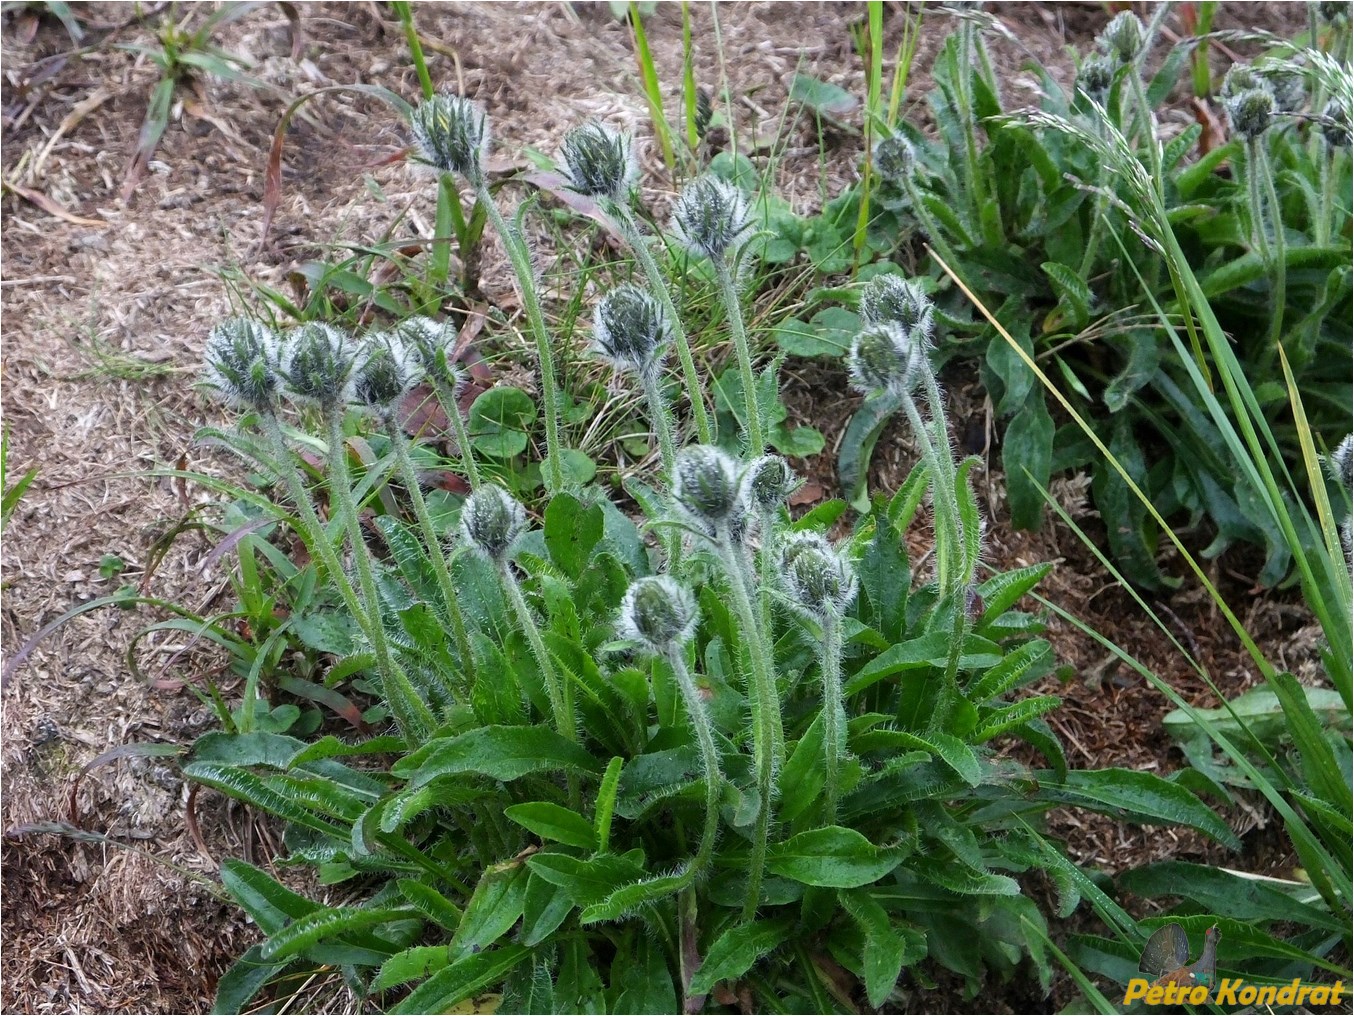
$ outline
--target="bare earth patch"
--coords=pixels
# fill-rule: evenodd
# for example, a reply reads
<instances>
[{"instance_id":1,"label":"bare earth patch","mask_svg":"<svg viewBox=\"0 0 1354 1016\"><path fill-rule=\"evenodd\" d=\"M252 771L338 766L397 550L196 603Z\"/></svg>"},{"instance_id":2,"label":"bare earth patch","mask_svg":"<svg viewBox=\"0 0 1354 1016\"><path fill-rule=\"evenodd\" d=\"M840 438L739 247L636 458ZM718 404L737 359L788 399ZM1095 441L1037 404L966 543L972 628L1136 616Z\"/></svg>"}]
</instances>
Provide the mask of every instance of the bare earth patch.
<instances>
[{"instance_id":1,"label":"bare earth patch","mask_svg":"<svg viewBox=\"0 0 1354 1016\"><path fill-rule=\"evenodd\" d=\"M208 495L147 471L186 468L237 477L234 465L192 442L195 429L221 418L192 388L208 328L231 309L231 271L286 289L290 272L324 243L373 239L403 212L408 233L431 236L432 189L391 161L405 142L385 107L343 94L309 103L287 137L283 199L268 242L260 245L265 162L273 131L289 98L333 84L379 83L413 99L418 89L397 22L380 4L302 4L304 53L293 61L288 20L268 5L221 33L220 44L248 56L263 87L205 81L183 87L148 175L125 207L116 198L156 74L148 62L111 44L151 40L124 4L89 4L79 12L105 41L78 58L60 25L7 22L3 31L4 179L65 209L59 218L10 190L3 200L4 415L15 473L37 464L41 473L4 533L2 636L7 658L61 613L128 584L205 614L229 608L228 576L202 532L184 532L160 561L156 545L193 517ZM188 743L214 721L188 687L218 674L221 660L177 631L133 639L163 611L98 609L68 622L34 649L3 691L3 1010L9 1012L197 1012L209 1007L218 975L256 934L213 887L217 859L234 853L267 865L277 852L269 830L214 795L203 794L187 822L189 794L169 759L124 758L76 775L105 750L129 742ZM417 5L434 79L488 104L503 168L520 167L527 146L553 154L563 129L593 115L650 134L628 28L604 5ZM796 69L861 93L864 85L848 26L864 16L860 4L721 5L722 68L708 8L694 8L698 78L712 86L728 73L740 131L750 138L777 126ZM1055 646L1077 672L1054 716L1075 765L1165 768L1179 764L1159 727L1167 704L1070 630L1054 625ZM1208 703L1205 691L1065 531L1013 535L1004 528L998 476L989 483L994 566L1060 560L1045 591ZM1033 85L1020 66L1034 56L1069 77L1065 45L1084 46L1105 20L1100 4L1003 4L994 11L1012 35L993 44L1012 96ZM811 118L790 120L778 186L800 211L811 211L856 176L859 140L835 138L825 163ZM1216 859L1201 842L1065 815L1063 828L1078 859L1112 868L1169 855ZM793 414L827 434L829 452L810 465L826 497L836 493L831 451L852 407L842 372L809 367L786 395ZM1254 678L1206 603L1182 597L1170 606L1227 691L1241 690ZM664 4L646 24L672 111L682 66L680 9ZM494 249L485 258L484 295L510 315L505 344L520 343L511 288ZM940 16L927 22L908 98L920 118L930 62L946 27ZM916 456L886 435L876 461L877 484L898 483ZM1305 622L1285 605L1264 601L1266 643L1284 641ZM652 148L644 152L646 202L661 212L673 191ZM982 393L959 372L951 381L960 428L984 412ZM59 820L117 842L83 842L21 828ZM1292 864L1259 839L1266 871ZM885 19L891 48L902 26L893 8ZM1254 826L1263 816L1237 815L1238 826Z\"/></svg>"}]
</instances>

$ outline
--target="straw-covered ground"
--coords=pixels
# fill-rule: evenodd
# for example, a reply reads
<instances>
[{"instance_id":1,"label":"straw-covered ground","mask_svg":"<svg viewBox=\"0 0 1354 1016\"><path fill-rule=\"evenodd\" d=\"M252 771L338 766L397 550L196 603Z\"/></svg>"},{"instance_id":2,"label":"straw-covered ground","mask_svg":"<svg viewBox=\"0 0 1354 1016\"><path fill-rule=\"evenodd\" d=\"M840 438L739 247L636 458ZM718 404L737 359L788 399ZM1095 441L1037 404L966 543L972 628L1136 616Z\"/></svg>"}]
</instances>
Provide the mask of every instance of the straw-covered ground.
<instances>
[{"instance_id":1,"label":"straw-covered ground","mask_svg":"<svg viewBox=\"0 0 1354 1016\"><path fill-rule=\"evenodd\" d=\"M148 43L165 6L108 4L80 5L87 35L78 53L59 23L8 13L3 29L3 415L13 476L35 464L40 473L4 533L2 642L9 667L3 698L3 983L0 1006L6 1012L204 1011L218 975L254 936L238 912L212 890L218 860L236 854L266 865L279 852L274 830L211 793L192 797L168 758L101 756L127 742L187 743L214 722L190 688L219 673L220 658L179 631L139 634L168 615L156 608L92 610L59 627L20 660L29 638L67 611L127 585L202 613L229 609L228 557L213 557L210 533L193 527L207 493L150 472L180 467L232 476L233 464L193 442L198 426L221 421L218 409L192 389L207 329L231 308L229 279L240 274L281 289L322 244L377 238L404 212L404 229L431 235L432 190L395 159L406 142L386 107L339 92L307 104L286 138L281 203L269 238L260 237L268 145L290 99L332 85L366 81L414 98L418 87L394 13L376 3L300 5L299 39L284 4L266 5L220 31L217 43L249 58L251 83L196 79L177 89L167 132L127 202L118 198L157 70L121 43ZM537 5L420 4L415 8L436 81L485 101L494 119L499 171L521 166L528 146L552 154L564 128L591 116L650 133L630 32L606 3ZM796 69L861 93L864 79L850 33L863 5L720 5L718 35L707 7L694 10L698 76L711 84L727 73L748 136L779 123ZM1068 630L1052 634L1075 677L1060 690L1068 704L1052 717L1075 764L1163 768L1179 764L1159 727L1166 703ZM1204 700L1203 688L1068 533L1012 534L1003 524L999 475L987 475L995 564L1060 561L1047 592ZM1034 88L1022 65L1036 58L1068 77L1067 45L1084 47L1107 18L1100 4L999 4L992 9L1007 32L992 41L1011 93ZM835 136L825 153L810 118L792 114L777 186L802 211L811 210L857 174L858 140ZM1062 830L1082 861L1113 867L1163 856L1204 856L1199 841L1062 815ZM835 494L830 452L852 408L843 373L814 368L788 374L790 410L826 433L829 452L807 466L823 497ZM1187 594L1170 601L1171 612L1223 684L1239 690L1251 676L1203 598ZM672 104L681 80L681 19L677 5L661 5L645 24ZM962 368L951 378L957 424L979 451L989 450L983 394ZM1292 653L1307 652L1298 609L1260 598L1253 628ZM930 61L947 26L942 16L927 19L907 99L910 115L923 119ZM517 304L492 246L484 270L485 297L513 316ZM879 483L896 482L914 460L910 448L886 438L876 458ZM651 147L645 152L644 201L664 209L672 190ZM1247 841L1261 865L1287 865L1261 829ZM1067 505L1084 507L1085 481L1072 478L1058 488ZM1241 559L1219 564L1220 579L1248 584ZM889 5L885 29L895 46L903 12ZM1264 815L1236 813L1237 827L1256 830ZM33 828L65 822L66 836Z\"/></svg>"}]
</instances>

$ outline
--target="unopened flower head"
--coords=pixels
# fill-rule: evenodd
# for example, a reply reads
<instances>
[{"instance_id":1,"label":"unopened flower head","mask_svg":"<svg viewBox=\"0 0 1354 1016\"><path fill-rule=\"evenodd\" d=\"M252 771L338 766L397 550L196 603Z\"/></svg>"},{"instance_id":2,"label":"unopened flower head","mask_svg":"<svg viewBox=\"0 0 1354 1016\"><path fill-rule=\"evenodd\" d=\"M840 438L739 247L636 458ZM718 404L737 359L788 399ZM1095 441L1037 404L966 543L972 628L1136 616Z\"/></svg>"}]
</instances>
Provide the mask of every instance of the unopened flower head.
<instances>
[{"instance_id":1,"label":"unopened flower head","mask_svg":"<svg viewBox=\"0 0 1354 1016\"><path fill-rule=\"evenodd\" d=\"M326 412L336 411L351 400L351 383L356 351L350 337L342 330L326 324L311 321L294 330L287 338L283 347L281 372L292 395L304 401L313 402Z\"/></svg>"},{"instance_id":2,"label":"unopened flower head","mask_svg":"<svg viewBox=\"0 0 1354 1016\"><path fill-rule=\"evenodd\" d=\"M1348 20L1350 13L1350 3L1346 0L1320 0L1317 6L1321 18L1327 22L1332 24Z\"/></svg>"},{"instance_id":3,"label":"unopened flower head","mask_svg":"<svg viewBox=\"0 0 1354 1016\"><path fill-rule=\"evenodd\" d=\"M641 578L630 585L621 602L619 627L622 637L638 642L650 653L663 655L674 649L680 649L694 634L698 618L697 606L693 596L684 586L667 576Z\"/></svg>"},{"instance_id":4,"label":"unopened flower head","mask_svg":"<svg viewBox=\"0 0 1354 1016\"><path fill-rule=\"evenodd\" d=\"M1143 24L1137 15L1130 11L1123 11L1115 16L1102 32L1098 40L1099 45L1108 54L1114 57L1121 63L1132 63L1142 51L1145 41L1145 33Z\"/></svg>"},{"instance_id":5,"label":"unopened flower head","mask_svg":"<svg viewBox=\"0 0 1354 1016\"><path fill-rule=\"evenodd\" d=\"M1102 106L1106 105L1116 70L1116 66L1113 60L1106 56L1098 54L1089 54L1082 62L1076 78L1076 87L1096 103Z\"/></svg>"},{"instance_id":6,"label":"unopened flower head","mask_svg":"<svg viewBox=\"0 0 1354 1016\"><path fill-rule=\"evenodd\" d=\"M876 143L872 155L873 166L882 178L891 182L901 184L914 174L916 166L916 150L908 139L901 134L894 134L882 138Z\"/></svg>"},{"instance_id":7,"label":"unopened flower head","mask_svg":"<svg viewBox=\"0 0 1354 1016\"><path fill-rule=\"evenodd\" d=\"M728 528L745 507L740 496L741 488L738 462L714 446L696 445L684 449L677 455L672 495L675 502L686 515L716 534Z\"/></svg>"},{"instance_id":8,"label":"unopened flower head","mask_svg":"<svg viewBox=\"0 0 1354 1016\"><path fill-rule=\"evenodd\" d=\"M1277 110L1282 113L1299 113L1307 106L1307 79L1303 69L1299 64L1289 61L1273 60L1258 65L1255 70L1269 86L1275 97Z\"/></svg>"},{"instance_id":9,"label":"unopened flower head","mask_svg":"<svg viewBox=\"0 0 1354 1016\"><path fill-rule=\"evenodd\" d=\"M818 619L831 614L839 617L849 608L855 597L857 585L855 569L845 556L819 535L810 533L795 533L787 539L782 551L782 573L787 592L796 606Z\"/></svg>"},{"instance_id":10,"label":"unopened flower head","mask_svg":"<svg viewBox=\"0 0 1354 1016\"><path fill-rule=\"evenodd\" d=\"M1276 111L1275 99L1272 91L1267 88L1254 88L1242 92L1225 101L1224 105L1233 133L1248 140L1260 137L1270 126Z\"/></svg>"},{"instance_id":11,"label":"unopened flower head","mask_svg":"<svg viewBox=\"0 0 1354 1016\"><path fill-rule=\"evenodd\" d=\"M1354 435L1346 437L1328 457L1328 466L1332 476L1341 487L1348 493L1354 494Z\"/></svg>"},{"instance_id":12,"label":"unopened flower head","mask_svg":"<svg viewBox=\"0 0 1354 1016\"><path fill-rule=\"evenodd\" d=\"M362 345L353 379L353 394L356 402L381 412L397 408L423 377L422 367L416 352L395 332L370 334Z\"/></svg>"},{"instance_id":13,"label":"unopened flower head","mask_svg":"<svg viewBox=\"0 0 1354 1016\"><path fill-rule=\"evenodd\" d=\"M883 391L896 397L910 394L923 380L923 371L929 369L925 343L914 340L902 326L892 322L878 322L863 329L854 340L848 358L848 370L852 386L863 395Z\"/></svg>"},{"instance_id":14,"label":"unopened flower head","mask_svg":"<svg viewBox=\"0 0 1354 1016\"><path fill-rule=\"evenodd\" d=\"M525 508L501 488L490 483L479 487L467 497L462 506L460 520L461 533L468 544L494 564L502 564L508 560L527 526Z\"/></svg>"},{"instance_id":15,"label":"unopened flower head","mask_svg":"<svg viewBox=\"0 0 1354 1016\"><path fill-rule=\"evenodd\" d=\"M561 150L565 176L570 188L584 195L609 198L619 203L627 202L638 173L631 136L595 121L572 129L565 136Z\"/></svg>"},{"instance_id":16,"label":"unopened flower head","mask_svg":"<svg viewBox=\"0 0 1354 1016\"><path fill-rule=\"evenodd\" d=\"M227 402L239 408L267 412L275 408L279 394L278 351L276 337L266 326L243 318L232 318L222 322L212 329L206 344L204 374L206 382Z\"/></svg>"},{"instance_id":17,"label":"unopened flower head","mask_svg":"<svg viewBox=\"0 0 1354 1016\"><path fill-rule=\"evenodd\" d=\"M876 276L867 283L861 293L860 309L861 317L866 324L892 323L901 326L913 340L923 343L929 342L933 328L933 305L918 281L905 279L896 275L887 274Z\"/></svg>"},{"instance_id":18,"label":"unopened flower head","mask_svg":"<svg viewBox=\"0 0 1354 1016\"><path fill-rule=\"evenodd\" d=\"M738 249L754 229L748 198L738 188L714 176L703 175L686 185L675 204L673 214L673 230L679 240L692 254L717 260Z\"/></svg>"},{"instance_id":19,"label":"unopened flower head","mask_svg":"<svg viewBox=\"0 0 1354 1016\"><path fill-rule=\"evenodd\" d=\"M457 174L476 184L481 180L489 142L489 120L482 106L464 97L450 94L439 94L423 101L415 108L411 117L411 129L419 160L441 172Z\"/></svg>"},{"instance_id":20,"label":"unopened flower head","mask_svg":"<svg viewBox=\"0 0 1354 1016\"><path fill-rule=\"evenodd\" d=\"M1244 63L1236 63L1230 67L1224 77L1219 93L1220 97L1225 102L1253 89L1274 90L1271 82L1254 67Z\"/></svg>"},{"instance_id":21,"label":"unopened flower head","mask_svg":"<svg viewBox=\"0 0 1354 1016\"><path fill-rule=\"evenodd\" d=\"M643 377L652 376L659 368L666 347L672 337L672 325L659 301L641 287L624 285L609 292L598 304L594 311L592 348L618 371L630 372Z\"/></svg>"},{"instance_id":22,"label":"unopened flower head","mask_svg":"<svg viewBox=\"0 0 1354 1016\"><path fill-rule=\"evenodd\" d=\"M789 498L804 482L796 475L785 459L778 455L764 455L754 460L747 468L744 479L744 497L754 511L761 515L768 515L778 512L786 503Z\"/></svg>"},{"instance_id":23,"label":"unopened flower head","mask_svg":"<svg viewBox=\"0 0 1354 1016\"><path fill-rule=\"evenodd\" d=\"M394 328L394 335L406 345L416 357L423 372L433 381L450 385L454 390L463 378L461 372L453 360L457 338L457 332L450 322L441 322L422 316L416 316L404 320Z\"/></svg>"},{"instance_id":24,"label":"unopened flower head","mask_svg":"<svg viewBox=\"0 0 1354 1016\"><path fill-rule=\"evenodd\" d=\"M1320 123L1320 130L1326 142L1331 148L1351 148L1351 118L1349 106L1343 101L1337 98L1329 101L1324 109Z\"/></svg>"}]
</instances>

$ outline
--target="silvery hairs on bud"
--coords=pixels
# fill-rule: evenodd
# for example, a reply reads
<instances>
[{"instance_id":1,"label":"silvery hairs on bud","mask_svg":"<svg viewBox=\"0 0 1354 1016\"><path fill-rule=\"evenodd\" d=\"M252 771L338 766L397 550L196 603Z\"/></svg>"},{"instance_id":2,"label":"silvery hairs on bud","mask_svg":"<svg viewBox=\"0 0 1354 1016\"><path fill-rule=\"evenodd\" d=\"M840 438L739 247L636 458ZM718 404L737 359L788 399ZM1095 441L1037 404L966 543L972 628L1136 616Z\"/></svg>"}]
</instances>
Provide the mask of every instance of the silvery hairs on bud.
<instances>
[{"instance_id":1,"label":"silvery hairs on bud","mask_svg":"<svg viewBox=\"0 0 1354 1016\"><path fill-rule=\"evenodd\" d=\"M1076 79L1076 87L1096 103L1102 106L1106 105L1116 70L1116 64L1107 56L1093 53L1087 55L1081 63Z\"/></svg>"},{"instance_id":2,"label":"silvery hairs on bud","mask_svg":"<svg viewBox=\"0 0 1354 1016\"><path fill-rule=\"evenodd\" d=\"M1219 91L1220 98L1225 101L1237 97L1243 93L1257 88L1272 91L1273 87L1270 81L1249 64L1237 63L1231 66L1226 73Z\"/></svg>"},{"instance_id":3,"label":"silvery hairs on bud","mask_svg":"<svg viewBox=\"0 0 1354 1016\"><path fill-rule=\"evenodd\" d=\"M630 585L621 602L618 629L623 638L637 642L649 653L662 656L674 649L680 649L694 634L698 619L697 604L688 589L668 576L643 577Z\"/></svg>"},{"instance_id":4,"label":"silvery hairs on bud","mask_svg":"<svg viewBox=\"0 0 1354 1016\"><path fill-rule=\"evenodd\" d=\"M924 343L914 341L903 327L893 322L885 321L866 326L855 338L848 356L848 371L851 384L859 393L867 395L882 391L896 398L911 394L922 381L924 370L929 369Z\"/></svg>"},{"instance_id":5,"label":"silvery hairs on bud","mask_svg":"<svg viewBox=\"0 0 1354 1016\"><path fill-rule=\"evenodd\" d=\"M796 607L817 619L821 619L829 614L840 616L849 608L855 597L857 585L855 569L845 556L820 535L811 533L794 533L787 538L782 548L782 574L788 596Z\"/></svg>"},{"instance_id":6,"label":"silvery hairs on bud","mask_svg":"<svg viewBox=\"0 0 1354 1016\"><path fill-rule=\"evenodd\" d=\"M592 349L618 371L634 373L642 378L650 378L659 370L666 347L673 337L672 325L659 301L644 289L633 285L622 285L606 294L594 309Z\"/></svg>"},{"instance_id":7,"label":"silvery hairs on bud","mask_svg":"<svg viewBox=\"0 0 1354 1016\"><path fill-rule=\"evenodd\" d=\"M707 173L689 182L679 196L673 210L673 230L678 239L692 254L718 260L737 250L753 232L754 227L748 197L736 187Z\"/></svg>"},{"instance_id":8,"label":"silvery hairs on bud","mask_svg":"<svg viewBox=\"0 0 1354 1016\"><path fill-rule=\"evenodd\" d=\"M1280 60L1269 60L1256 65L1255 70L1270 87L1274 95L1278 111L1282 113L1299 113L1307 106L1307 75L1299 62Z\"/></svg>"},{"instance_id":9,"label":"silvery hairs on bud","mask_svg":"<svg viewBox=\"0 0 1354 1016\"><path fill-rule=\"evenodd\" d=\"M1351 118L1349 106L1338 97L1329 101L1322 112L1319 128L1326 142L1331 148L1351 148Z\"/></svg>"},{"instance_id":10,"label":"silvery hairs on bud","mask_svg":"<svg viewBox=\"0 0 1354 1016\"><path fill-rule=\"evenodd\" d=\"M1266 88L1253 88L1242 92L1224 101L1224 106L1233 133L1248 140L1260 137L1271 126L1276 110L1276 104L1273 92Z\"/></svg>"},{"instance_id":11,"label":"silvery hairs on bud","mask_svg":"<svg viewBox=\"0 0 1354 1016\"><path fill-rule=\"evenodd\" d=\"M489 144L489 124L487 114L482 106L462 96L443 93L424 100L412 112L410 124L418 161L441 172L456 174L477 185L483 179L483 167Z\"/></svg>"},{"instance_id":12,"label":"silvery hairs on bud","mask_svg":"<svg viewBox=\"0 0 1354 1016\"><path fill-rule=\"evenodd\" d=\"M775 513L785 506L789 497L804 483L793 471L786 460L778 455L764 455L754 460L745 471L743 497L755 512L763 516Z\"/></svg>"},{"instance_id":13,"label":"silvery hairs on bud","mask_svg":"<svg viewBox=\"0 0 1354 1016\"><path fill-rule=\"evenodd\" d=\"M861 293L860 314L866 324L892 323L903 327L914 342L929 343L933 332L933 305L918 280L904 279L896 275L886 274L876 276L866 283Z\"/></svg>"},{"instance_id":14,"label":"silvery hairs on bud","mask_svg":"<svg viewBox=\"0 0 1354 1016\"><path fill-rule=\"evenodd\" d=\"M395 332L369 334L360 347L352 387L355 402L383 414L397 409L412 389L423 379L423 369L417 353Z\"/></svg>"},{"instance_id":15,"label":"silvery hairs on bud","mask_svg":"<svg viewBox=\"0 0 1354 1016\"><path fill-rule=\"evenodd\" d=\"M242 318L232 318L221 322L211 330L205 347L204 381L227 403L241 409L269 412L276 407L279 395L278 341L274 333L264 325Z\"/></svg>"},{"instance_id":16,"label":"silvery hairs on bud","mask_svg":"<svg viewBox=\"0 0 1354 1016\"><path fill-rule=\"evenodd\" d=\"M339 328L319 322L309 322L298 327L288 335L283 345L281 373L291 394L298 399L316 404L325 412L336 411L351 401L351 382L356 350L350 336Z\"/></svg>"},{"instance_id":17,"label":"silvery hairs on bud","mask_svg":"<svg viewBox=\"0 0 1354 1016\"><path fill-rule=\"evenodd\" d=\"M1105 28L1097 40L1098 45L1108 54L1125 64L1134 62L1142 50L1145 42L1145 33L1143 24L1136 14L1130 11L1123 11L1115 16Z\"/></svg>"},{"instance_id":18,"label":"silvery hairs on bud","mask_svg":"<svg viewBox=\"0 0 1354 1016\"><path fill-rule=\"evenodd\" d=\"M1345 437L1328 458L1328 467L1332 477L1348 494L1354 495L1354 434Z\"/></svg>"},{"instance_id":19,"label":"silvery hairs on bud","mask_svg":"<svg viewBox=\"0 0 1354 1016\"><path fill-rule=\"evenodd\" d=\"M460 523L461 533L468 545L493 563L500 565L506 563L527 527L525 508L501 488L491 483L476 488L465 500L461 508Z\"/></svg>"},{"instance_id":20,"label":"silvery hairs on bud","mask_svg":"<svg viewBox=\"0 0 1354 1016\"><path fill-rule=\"evenodd\" d=\"M901 134L894 134L881 138L875 145L872 155L872 162L876 172L884 179L893 183L902 184L913 175L916 169L916 150L908 139Z\"/></svg>"},{"instance_id":21,"label":"silvery hairs on bud","mask_svg":"<svg viewBox=\"0 0 1354 1016\"><path fill-rule=\"evenodd\" d=\"M561 149L564 174L569 188L587 196L608 198L620 204L627 203L638 174L638 166L634 156L631 135L594 121L570 130L565 136Z\"/></svg>"},{"instance_id":22,"label":"silvery hairs on bud","mask_svg":"<svg viewBox=\"0 0 1354 1016\"><path fill-rule=\"evenodd\" d=\"M707 445L695 445L683 449L677 455L672 493L674 501L684 514L714 535L727 534L731 525L747 508L742 500L739 465L736 460L718 448Z\"/></svg>"},{"instance_id":23,"label":"silvery hairs on bud","mask_svg":"<svg viewBox=\"0 0 1354 1016\"><path fill-rule=\"evenodd\" d=\"M393 331L416 355L425 374L433 381L449 385L455 390L462 381L462 373L453 360L457 338L457 332L450 322L441 322L422 316L409 317L396 325Z\"/></svg>"}]
</instances>

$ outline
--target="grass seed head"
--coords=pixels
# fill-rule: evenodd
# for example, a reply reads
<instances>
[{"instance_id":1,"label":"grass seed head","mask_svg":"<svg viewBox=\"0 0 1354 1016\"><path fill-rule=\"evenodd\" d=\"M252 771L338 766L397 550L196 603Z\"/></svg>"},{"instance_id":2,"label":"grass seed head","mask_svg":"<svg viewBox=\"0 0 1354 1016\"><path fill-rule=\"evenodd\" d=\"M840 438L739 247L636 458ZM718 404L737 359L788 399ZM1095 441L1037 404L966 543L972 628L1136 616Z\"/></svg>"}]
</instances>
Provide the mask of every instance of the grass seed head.
<instances>
[{"instance_id":1,"label":"grass seed head","mask_svg":"<svg viewBox=\"0 0 1354 1016\"><path fill-rule=\"evenodd\" d=\"M461 96L449 94L439 94L423 101L413 111L410 124L419 160L441 172L457 174L477 185L481 179L489 142L489 126L487 114L479 104Z\"/></svg>"},{"instance_id":2,"label":"grass seed head","mask_svg":"<svg viewBox=\"0 0 1354 1016\"><path fill-rule=\"evenodd\" d=\"M639 172L630 135L594 121L572 129L565 136L561 150L564 172L569 187L579 193L594 197L605 197L622 204L627 201Z\"/></svg>"},{"instance_id":3,"label":"grass seed head","mask_svg":"<svg viewBox=\"0 0 1354 1016\"><path fill-rule=\"evenodd\" d=\"M277 339L273 332L264 325L242 318L230 318L213 327L206 344L204 371L204 379L226 402L239 408L261 412L271 412L277 405L281 381L279 376Z\"/></svg>"},{"instance_id":4,"label":"grass seed head","mask_svg":"<svg viewBox=\"0 0 1354 1016\"><path fill-rule=\"evenodd\" d=\"M356 352L350 336L340 329L323 323L311 322L302 325L289 335L283 345L281 374L291 395L302 401L313 403L326 413L337 411L352 400L352 376Z\"/></svg>"},{"instance_id":5,"label":"grass seed head","mask_svg":"<svg viewBox=\"0 0 1354 1016\"><path fill-rule=\"evenodd\" d=\"M461 533L469 545L493 563L502 564L508 560L527 527L527 517L524 507L501 488L492 484L484 484L466 498L462 506L460 520Z\"/></svg>"},{"instance_id":6,"label":"grass seed head","mask_svg":"<svg viewBox=\"0 0 1354 1016\"><path fill-rule=\"evenodd\" d=\"M692 254L718 260L737 250L748 239L754 228L748 199L739 188L708 174L692 180L681 192L673 210L673 230L679 240Z\"/></svg>"},{"instance_id":7,"label":"grass seed head","mask_svg":"<svg viewBox=\"0 0 1354 1016\"><path fill-rule=\"evenodd\" d=\"M623 285L606 294L594 309L592 350L611 364L615 370L648 377L659 369L665 349L672 337L672 325L658 300L639 286Z\"/></svg>"},{"instance_id":8,"label":"grass seed head","mask_svg":"<svg viewBox=\"0 0 1354 1016\"><path fill-rule=\"evenodd\" d=\"M640 643L645 650L655 655L663 655L674 649L680 649L694 634L698 619L698 610L693 595L670 576L642 577L630 585L621 602L619 630L623 637Z\"/></svg>"}]
</instances>

